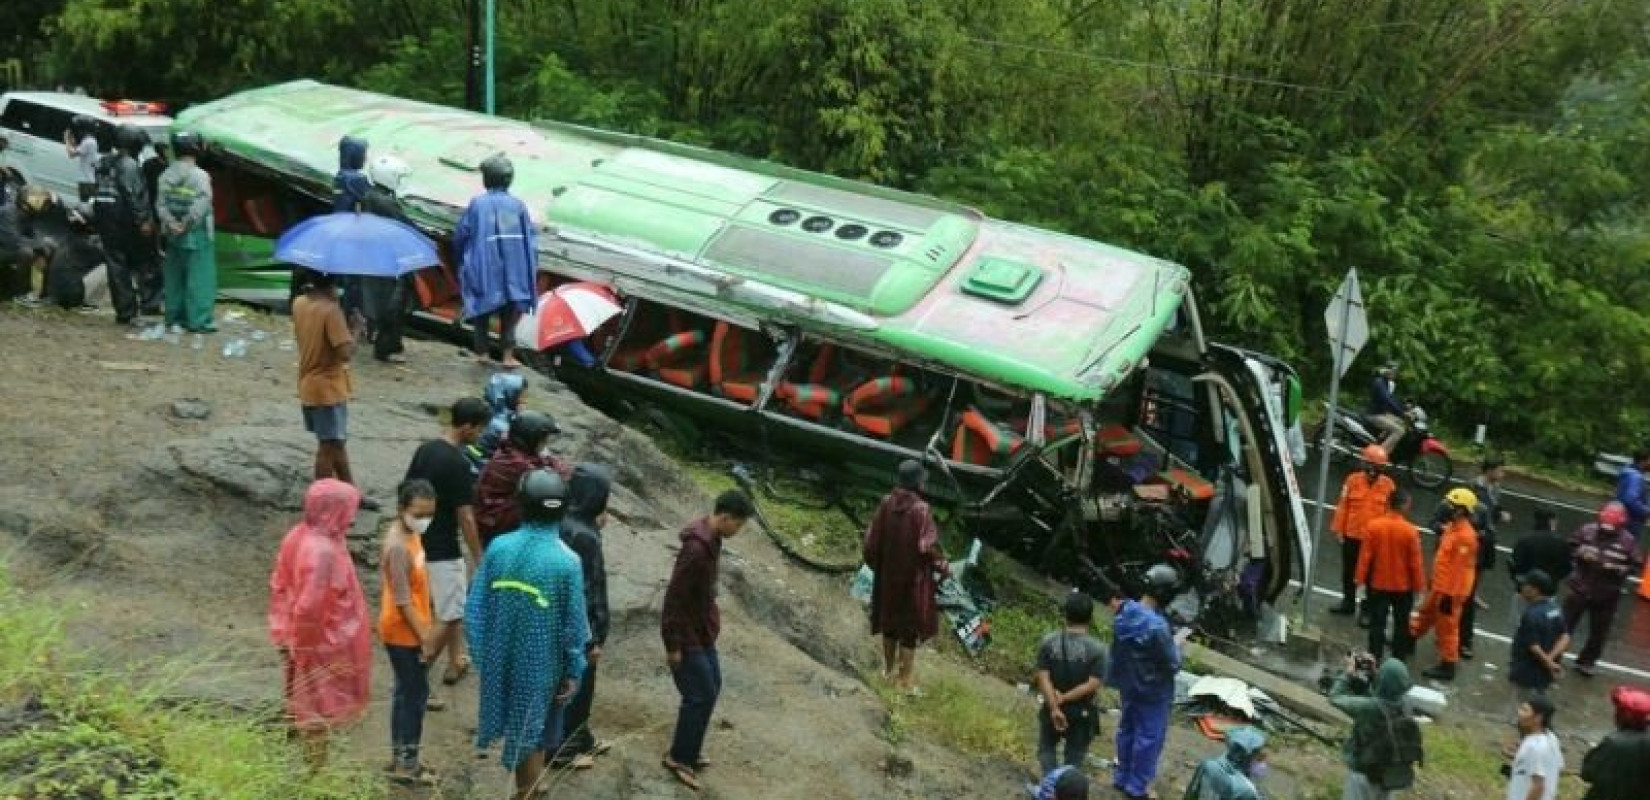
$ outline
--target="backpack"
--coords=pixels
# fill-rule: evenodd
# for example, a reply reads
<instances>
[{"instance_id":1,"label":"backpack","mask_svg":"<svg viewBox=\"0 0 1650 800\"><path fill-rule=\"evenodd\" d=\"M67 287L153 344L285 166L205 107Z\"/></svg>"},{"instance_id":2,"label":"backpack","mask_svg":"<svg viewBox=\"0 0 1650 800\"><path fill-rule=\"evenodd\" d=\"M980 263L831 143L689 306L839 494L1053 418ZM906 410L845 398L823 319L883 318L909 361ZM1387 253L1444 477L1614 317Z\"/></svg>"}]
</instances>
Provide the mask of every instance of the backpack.
<instances>
[{"instance_id":1,"label":"backpack","mask_svg":"<svg viewBox=\"0 0 1650 800\"><path fill-rule=\"evenodd\" d=\"M129 200L121 190L119 183L120 161L124 155L117 151L102 156L97 163L92 201L95 225L102 231L112 231L124 229L132 216Z\"/></svg>"},{"instance_id":2,"label":"backpack","mask_svg":"<svg viewBox=\"0 0 1650 800\"><path fill-rule=\"evenodd\" d=\"M1414 765L1422 760L1420 729L1414 719L1399 706L1379 701L1376 705L1379 720L1361 719L1354 725L1354 769L1384 790L1391 791L1409 788L1414 784Z\"/></svg>"}]
</instances>

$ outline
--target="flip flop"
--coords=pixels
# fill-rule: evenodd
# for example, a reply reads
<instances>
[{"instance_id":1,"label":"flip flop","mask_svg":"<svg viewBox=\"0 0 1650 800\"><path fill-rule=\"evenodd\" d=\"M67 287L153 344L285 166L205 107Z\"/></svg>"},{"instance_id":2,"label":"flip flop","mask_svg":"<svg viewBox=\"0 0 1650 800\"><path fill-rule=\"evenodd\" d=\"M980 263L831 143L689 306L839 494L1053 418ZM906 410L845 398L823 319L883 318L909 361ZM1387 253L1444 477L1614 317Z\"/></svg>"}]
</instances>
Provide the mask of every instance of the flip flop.
<instances>
[{"instance_id":1,"label":"flip flop","mask_svg":"<svg viewBox=\"0 0 1650 800\"><path fill-rule=\"evenodd\" d=\"M585 752L589 755L594 756L602 756L609 752L612 748L614 743L609 740L598 740Z\"/></svg>"},{"instance_id":2,"label":"flip flop","mask_svg":"<svg viewBox=\"0 0 1650 800\"><path fill-rule=\"evenodd\" d=\"M438 698L432 697L426 700L426 710L430 712L438 712L446 710L447 704L445 700Z\"/></svg>"},{"instance_id":3,"label":"flip flop","mask_svg":"<svg viewBox=\"0 0 1650 800\"><path fill-rule=\"evenodd\" d=\"M678 781L697 793L702 787L693 769L666 756L661 762L662 766L672 773Z\"/></svg>"},{"instance_id":4,"label":"flip flop","mask_svg":"<svg viewBox=\"0 0 1650 800\"><path fill-rule=\"evenodd\" d=\"M712 761L702 758L694 762L694 767L695 771L704 771L708 769L712 766Z\"/></svg>"}]
</instances>

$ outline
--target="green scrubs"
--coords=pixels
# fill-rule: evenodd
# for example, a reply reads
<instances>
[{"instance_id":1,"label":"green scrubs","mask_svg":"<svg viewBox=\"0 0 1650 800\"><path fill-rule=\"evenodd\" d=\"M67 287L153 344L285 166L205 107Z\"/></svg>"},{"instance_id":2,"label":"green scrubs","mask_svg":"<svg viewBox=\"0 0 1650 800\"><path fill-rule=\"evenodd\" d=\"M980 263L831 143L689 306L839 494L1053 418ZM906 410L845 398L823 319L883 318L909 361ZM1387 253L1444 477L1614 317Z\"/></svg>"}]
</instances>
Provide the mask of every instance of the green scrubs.
<instances>
[{"instance_id":1,"label":"green scrubs","mask_svg":"<svg viewBox=\"0 0 1650 800\"><path fill-rule=\"evenodd\" d=\"M213 313L217 289L210 177L190 160L181 159L168 167L157 182L157 212L166 236L166 256L163 269L166 324L179 326L194 332L215 332ZM173 222L185 226L182 233L173 232Z\"/></svg>"}]
</instances>

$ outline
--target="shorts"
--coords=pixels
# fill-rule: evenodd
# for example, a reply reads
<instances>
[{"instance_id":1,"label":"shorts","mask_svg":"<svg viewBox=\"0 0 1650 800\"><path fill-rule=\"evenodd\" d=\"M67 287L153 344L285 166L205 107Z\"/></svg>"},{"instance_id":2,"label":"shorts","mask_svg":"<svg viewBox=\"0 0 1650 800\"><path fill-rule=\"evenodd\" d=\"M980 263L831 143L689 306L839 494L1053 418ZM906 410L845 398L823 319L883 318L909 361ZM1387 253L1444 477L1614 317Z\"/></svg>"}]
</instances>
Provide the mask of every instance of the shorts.
<instances>
[{"instance_id":1,"label":"shorts","mask_svg":"<svg viewBox=\"0 0 1650 800\"><path fill-rule=\"evenodd\" d=\"M435 620L445 624L463 620L467 594L467 567L464 558L444 561L430 561L426 563L432 613Z\"/></svg>"},{"instance_id":2,"label":"shorts","mask_svg":"<svg viewBox=\"0 0 1650 800\"><path fill-rule=\"evenodd\" d=\"M348 419L347 404L341 403L328 406L303 406L302 411L306 430L314 434L318 441L325 442L347 440L347 423Z\"/></svg>"}]
</instances>

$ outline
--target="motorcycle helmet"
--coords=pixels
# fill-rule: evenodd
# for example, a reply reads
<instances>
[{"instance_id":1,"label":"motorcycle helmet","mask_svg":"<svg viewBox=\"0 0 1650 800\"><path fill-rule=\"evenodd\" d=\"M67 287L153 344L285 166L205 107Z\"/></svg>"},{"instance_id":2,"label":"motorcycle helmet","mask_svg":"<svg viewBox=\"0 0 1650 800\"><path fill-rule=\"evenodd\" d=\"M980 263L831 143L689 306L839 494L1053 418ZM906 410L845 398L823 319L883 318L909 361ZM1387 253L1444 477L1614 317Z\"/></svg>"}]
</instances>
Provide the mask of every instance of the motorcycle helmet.
<instances>
[{"instance_id":1,"label":"motorcycle helmet","mask_svg":"<svg viewBox=\"0 0 1650 800\"><path fill-rule=\"evenodd\" d=\"M44 187L36 184L27 184L19 191L16 201L19 212L25 215L32 216L43 212L55 201L51 192Z\"/></svg>"},{"instance_id":2,"label":"motorcycle helmet","mask_svg":"<svg viewBox=\"0 0 1650 800\"><path fill-rule=\"evenodd\" d=\"M123 124L116 128L115 139L116 148L121 152L134 158L138 157L149 143L148 134L142 129L132 124Z\"/></svg>"},{"instance_id":3,"label":"motorcycle helmet","mask_svg":"<svg viewBox=\"0 0 1650 800\"><path fill-rule=\"evenodd\" d=\"M564 480L554 470L538 469L525 474L518 485L517 498L524 520L530 521L553 522L561 519L565 511L568 489Z\"/></svg>"},{"instance_id":4,"label":"motorcycle helmet","mask_svg":"<svg viewBox=\"0 0 1650 800\"><path fill-rule=\"evenodd\" d=\"M1469 513L1473 512L1478 504L1478 498L1472 490L1464 487L1458 487L1449 491L1445 496L1445 502L1456 508L1463 509Z\"/></svg>"},{"instance_id":5,"label":"motorcycle helmet","mask_svg":"<svg viewBox=\"0 0 1650 800\"><path fill-rule=\"evenodd\" d=\"M75 142L78 143L83 140L86 136L94 134L96 130L96 123L91 117L84 115L75 115L71 120L69 129Z\"/></svg>"},{"instance_id":6,"label":"motorcycle helmet","mask_svg":"<svg viewBox=\"0 0 1650 800\"><path fill-rule=\"evenodd\" d=\"M1624 528L1628 521L1628 515L1625 506L1618 501L1612 501L1605 504L1598 513L1598 523L1604 527L1615 528Z\"/></svg>"},{"instance_id":7,"label":"motorcycle helmet","mask_svg":"<svg viewBox=\"0 0 1650 800\"><path fill-rule=\"evenodd\" d=\"M507 189L512 185L514 172L512 162L502 154L496 154L482 161L480 166L484 187L488 189Z\"/></svg>"},{"instance_id":8,"label":"motorcycle helmet","mask_svg":"<svg viewBox=\"0 0 1650 800\"><path fill-rule=\"evenodd\" d=\"M174 157L181 158L187 156L200 156L204 145L198 134L187 131L177 131L171 135L171 146Z\"/></svg>"},{"instance_id":9,"label":"motorcycle helmet","mask_svg":"<svg viewBox=\"0 0 1650 800\"><path fill-rule=\"evenodd\" d=\"M1387 452L1381 445L1372 443L1364 447L1360 454L1361 459L1369 464L1377 466L1383 466L1389 464L1389 458Z\"/></svg>"},{"instance_id":10,"label":"motorcycle helmet","mask_svg":"<svg viewBox=\"0 0 1650 800\"><path fill-rule=\"evenodd\" d=\"M1616 723L1619 728L1636 731L1643 731L1650 723L1650 691L1628 686L1619 686L1612 690L1610 697L1615 710Z\"/></svg>"},{"instance_id":11,"label":"motorcycle helmet","mask_svg":"<svg viewBox=\"0 0 1650 800\"><path fill-rule=\"evenodd\" d=\"M559 429L553 418L546 413L535 411L523 411L510 423L508 439L519 451L536 454L552 434L559 433Z\"/></svg>"},{"instance_id":12,"label":"motorcycle helmet","mask_svg":"<svg viewBox=\"0 0 1650 800\"><path fill-rule=\"evenodd\" d=\"M393 155L386 154L376 157L367 168L367 174L370 181L374 184L395 194L399 194L401 183L411 171L410 166L403 160Z\"/></svg>"},{"instance_id":13,"label":"motorcycle helmet","mask_svg":"<svg viewBox=\"0 0 1650 800\"><path fill-rule=\"evenodd\" d=\"M1154 597L1161 603L1166 603L1174 596L1180 580L1179 572L1172 566L1165 563L1159 563L1149 568L1144 575L1144 594Z\"/></svg>"}]
</instances>

